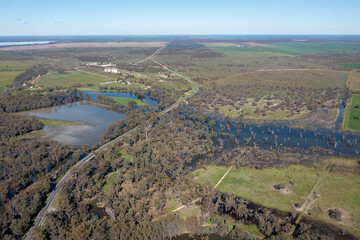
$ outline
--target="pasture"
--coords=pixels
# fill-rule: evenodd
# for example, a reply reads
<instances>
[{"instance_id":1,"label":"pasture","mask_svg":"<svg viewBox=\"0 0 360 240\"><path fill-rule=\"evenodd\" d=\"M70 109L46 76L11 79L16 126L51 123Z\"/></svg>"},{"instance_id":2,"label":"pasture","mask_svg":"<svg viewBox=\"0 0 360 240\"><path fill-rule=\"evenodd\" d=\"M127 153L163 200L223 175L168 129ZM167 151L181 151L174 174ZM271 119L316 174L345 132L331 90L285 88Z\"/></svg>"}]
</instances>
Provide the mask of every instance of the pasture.
<instances>
[{"instance_id":1,"label":"pasture","mask_svg":"<svg viewBox=\"0 0 360 240\"><path fill-rule=\"evenodd\" d=\"M125 105L127 106L130 101L134 101L138 104L136 105L139 106L147 105L147 104L143 102L138 99L135 99L123 97L112 97L116 102L116 103L120 104Z\"/></svg>"},{"instance_id":2,"label":"pasture","mask_svg":"<svg viewBox=\"0 0 360 240\"><path fill-rule=\"evenodd\" d=\"M285 168L270 168L259 170L249 167L245 167L238 169L232 169L216 189L222 192L230 193L266 207L292 212L295 202L301 204L306 199L307 195L311 190L318 178L317 174L318 170L313 168L309 168L300 166L293 166ZM214 186L224 174L229 167L209 166L205 168L207 170L201 169L194 171L194 177L198 182L203 184L209 181L210 185ZM274 187L277 184L284 184L288 192L277 191Z\"/></svg>"},{"instance_id":3,"label":"pasture","mask_svg":"<svg viewBox=\"0 0 360 240\"><path fill-rule=\"evenodd\" d=\"M269 168L258 170L254 168L244 167L237 169L233 168L216 189L222 192L230 193L266 207L277 209L290 212L294 212L294 204L301 206L306 200L316 182L320 181L319 187L315 192L314 201L309 210L309 217L334 224L340 228L348 231L356 236L360 236L360 202L360 176L351 172L352 166L356 166L358 160L352 159L333 158L325 160L322 165L316 168L312 168L301 166L291 166L285 167ZM228 169L228 167L212 166L207 166L206 169L199 169L193 172L194 179L201 184L205 184L208 182L213 187ZM329 208L339 208L342 212L342 217L338 220L331 219L327 213ZM323 171L324 167L331 162L333 167L324 171L320 178L319 173ZM273 188L277 184L283 184L284 188L280 190Z\"/></svg>"},{"instance_id":4,"label":"pasture","mask_svg":"<svg viewBox=\"0 0 360 240\"><path fill-rule=\"evenodd\" d=\"M353 130L360 131L360 119L356 119L354 118L360 116L360 95L353 95L350 102L347 107L346 109L344 122L344 126L345 130Z\"/></svg>"},{"instance_id":5,"label":"pasture","mask_svg":"<svg viewBox=\"0 0 360 240\"><path fill-rule=\"evenodd\" d=\"M69 87L74 85L75 84L98 84L100 83L109 81L109 78L105 77L97 76L86 73L73 70L69 70L66 74L61 74L54 71L50 71L47 75L41 77L37 82L38 85L42 87L54 87L58 86Z\"/></svg>"}]
</instances>

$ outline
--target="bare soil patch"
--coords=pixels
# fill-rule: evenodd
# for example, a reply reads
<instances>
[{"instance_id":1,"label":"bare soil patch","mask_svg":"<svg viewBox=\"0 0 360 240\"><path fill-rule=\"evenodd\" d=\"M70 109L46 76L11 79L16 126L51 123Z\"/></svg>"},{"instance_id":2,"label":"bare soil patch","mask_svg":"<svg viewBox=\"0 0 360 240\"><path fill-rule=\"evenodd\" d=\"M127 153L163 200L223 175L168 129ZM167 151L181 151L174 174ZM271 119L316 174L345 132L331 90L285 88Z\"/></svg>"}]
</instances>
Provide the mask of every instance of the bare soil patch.
<instances>
[{"instance_id":1,"label":"bare soil patch","mask_svg":"<svg viewBox=\"0 0 360 240\"><path fill-rule=\"evenodd\" d=\"M107 48L130 47L161 47L165 46L166 42L83 42L79 43L61 43L53 44L35 45L19 46L15 46L0 48L0 50L7 51L12 51L35 50L49 49L62 48Z\"/></svg>"},{"instance_id":2,"label":"bare soil patch","mask_svg":"<svg viewBox=\"0 0 360 240\"><path fill-rule=\"evenodd\" d=\"M251 42L243 42L246 44L254 46L264 46L262 47L269 46L274 46L272 45L259 43Z\"/></svg>"},{"instance_id":3,"label":"bare soil patch","mask_svg":"<svg viewBox=\"0 0 360 240\"><path fill-rule=\"evenodd\" d=\"M332 221L343 225L350 226L352 225L352 218L350 213L345 210L341 208L327 208L323 209L324 216L328 219ZM329 216L329 210L336 210L340 211L341 215L340 219L338 220L334 219Z\"/></svg>"}]
</instances>

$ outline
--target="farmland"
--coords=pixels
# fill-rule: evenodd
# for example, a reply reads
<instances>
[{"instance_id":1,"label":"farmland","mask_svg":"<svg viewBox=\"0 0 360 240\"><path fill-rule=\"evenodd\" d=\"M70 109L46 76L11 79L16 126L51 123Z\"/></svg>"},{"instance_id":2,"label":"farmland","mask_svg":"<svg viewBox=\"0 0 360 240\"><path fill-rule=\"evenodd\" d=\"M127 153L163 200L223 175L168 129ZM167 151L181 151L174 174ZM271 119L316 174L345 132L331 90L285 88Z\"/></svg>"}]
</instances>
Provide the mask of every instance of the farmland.
<instances>
[{"instance_id":1,"label":"farmland","mask_svg":"<svg viewBox=\"0 0 360 240\"><path fill-rule=\"evenodd\" d=\"M356 119L356 117L360 116L360 108L358 107L360 104L360 95L353 95L350 101L350 104L347 106L345 116L344 124L344 128L348 130L355 130L360 131L360 119Z\"/></svg>"},{"instance_id":2,"label":"farmland","mask_svg":"<svg viewBox=\"0 0 360 240\"><path fill-rule=\"evenodd\" d=\"M69 87L74 85L75 84L100 84L98 83L109 81L109 79L105 77L96 76L89 74L72 70L68 70L65 74L61 74L54 71L48 72L50 73L46 75L41 77L37 82L39 86L44 87L54 87L58 86Z\"/></svg>"}]
</instances>

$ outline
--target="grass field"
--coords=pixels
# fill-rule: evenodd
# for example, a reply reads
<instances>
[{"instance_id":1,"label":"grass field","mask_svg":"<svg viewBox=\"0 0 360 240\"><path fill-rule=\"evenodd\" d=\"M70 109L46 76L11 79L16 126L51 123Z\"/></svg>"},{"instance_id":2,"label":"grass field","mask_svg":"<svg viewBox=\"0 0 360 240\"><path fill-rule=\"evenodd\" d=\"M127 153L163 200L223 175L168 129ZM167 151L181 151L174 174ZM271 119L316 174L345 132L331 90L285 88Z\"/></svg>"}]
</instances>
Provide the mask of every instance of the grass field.
<instances>
[{"instance_id":1,"label":"grass field","mask_svg":"<svg viewBox=\"0 0 360 240\"><path fill-rule=\"evenodd\" d=\"M354 69L360 69L360 63L338 63L340 64L336 64L338 65Z\"/></svg>"},{"instance_id":2,"label":"grass field","mask_svg":"<svg viewBox=\"0 0 360 240\"><path fill-rule=\"evenodd\" d=\"M340 228L343 228L349 231L356 236L360 238L360 176L347 173L331 172L324 175L321 182L320 188L318 192L318 197L309 212L313 218L335 224ZM342 166L352 167L352 166L356 168L359 160L353 159L354 160L346 159L334 159L333 162L336 166L333 168L335 169ZM336 208L344 210L342 214L343 218L339 221L334 220L329 218L327 212L328 208Z\"/></svg>"},{"instance_id":3,"label":"grass field","mask_svg":"<svg viewBox=\"0 0 360 240\"><path fill-rule=\"evenodd\" d=\"M316 169L299 166L293 166L286 168L278 168L280 169L271 168L260 170L256 170L252 168L245 167L238 170L231 170L230 172L217 188L218 190L236 195L252 201L256 203L270 208L274 208L286 211L292 211L295 203L302 203L314 185L318 178ZM214 186L228 169L228 167L208 166L206 171L202 169L194 171L194 175L198 182L203 183L209 181L212 186ZM276 184L284 184L289 191L287 194L278 192L272 187Z\"/></svg>"},{"instance_id":4,"label":"grass field","mask_svg":"<svg viewBox=\"0 0 360 240\"><path fill-rule=\"evenodd\" d=\"M127 104L131 101L135 101L137 104L137 106L147 105L147 104L143 102L138 99L127 98L123 97L111 97L118 103L124 105L129 105Z\"/></svg>"},{"instance_id":5,"label":"grass field","mask_svg":"<svg viewBox=\"0 0 360 240\"><path fill-rule=\"evenodd\" d=\"M355 70L351 72L350 79L350 88L352 91L356 91L356 92L360 91L360 70Z\"/></svg>"},{"instance_id":6,"label":"grass field","mask_svg":"<svg viewBox=\"0 0 360 240\"><path fill-rule=\"evenodd\" d=\"M0 61L0 71L24 71L35 65L39 63L39 61L29 60L21 60L17 61Z\"/></svg>"},{"instance_id":7,"label":"grass field","mask_svg":"<svg viewBox=\"0 0 360 240\"><path fill-rule=\"evenodd\" d=\"M98 76L93 75L86 73L80 72L73 70L69 70L67 74L60 74L54 71L52 71L48 74L42 77L38 80L38 85L42 87L53 87L60 86L69 87L73 85L78 83L83 84L98 84L102 82L106 82L109 81L109 78Z\"/></svg>"},{"instance_id":8,"label":"grass field","mask_svg":"<svg viewBox=\"0 0 360 240\"><path fill-rule=\"evenodd\" d=\"M252 168L245 167L238 169L232 169L217 188L220 191L236 195L266 207L292 212L295 203L302 205L312 188L319 179L318 174L329 160L317 168L310 168L302 166L291 166L284 168L270 168L259 170ZM319 220L333 223L349 231L356 236L360 236L360 195L360 176L347 172L334 170L329 172L324 173L321 179L319 190L315 192L316 196L315 201L309 211L312 217ZM208 166L206 170L200 169L193 172L194 178L200 183L204 184L208 181L213 187L223 175L227 171L228 167ZM342 166L348 167L356 166L358 160L354 159L347 159L335 158L331 160L335 170L338 166L340 170ZM341 221L336 221L329 218L326 210L330 208L337 208L342 209L344 213ZM287 191L278 191L273 188L274 184L284 184Z\"/></svg>"},{"instance_id":9,"label":"grass field","mask_svg":"<svg viewBox=\"0 0 360 240\"><path fill-rule=\"evenodd\" d=\"M275 112L267 111L265 116L264 116L254 113L257 107L261 109L265 106L267 101L261 99L258 103L257 101L257 106L253 106L251 105L252 99L250 99L248 104L244 105L239 105L240 110L235 110L237 109L233 106L229 106L223 107L221 109L221 113L225 116L232 118L234 118L239 117L241 109L244 113L248 113L244 116L244 118L251 119L257 119L278 120L289 120L298 119L306 116L310 111L306 109L298 114L289 117L290 111L286 110L279 110ZM274 103L272 104L277 104L279 101L274 100L276 101L270 101Z\"/></svg>"},{"instance_id":10,"label":"grass field","mask_svg":"<svg viewBox=\"0 0 360 240\"><path fill-rule=\"evenodd\" d=\"M48 119L36 118L40 121L45 125L47 126L64 125L79 125L81 124L77 122L67 121L56 120L50 119Z\"/></svg>"},{"instance_id":11,"label":"grass field","mask_svg":"<svg viewBox=\"0 0 360 240\"><path fill-rule=\"evenodd\" d=\"M0 92L1 90L6 88L6 85L10 85L15 77L22 73L24 71L0 71Z\"/></svg>"},{"instance_id":12,"label":"grass field","mask_svg":"<svg viewBox=\"0 0 360 240\"><path fill-rule=\"evenodd\" d=\"M41 137L46 135L47 133L41 130L39 131L35 131L28 133L15 137L9 139L9 141L14 142L18 140L30 139L37 138Z\"/></svg>"},{"instance_id":13,"label":"grass field","mask_svg":"<svg viewBox=\"0 0 360 240\"><path fill-rule=\"evenodd\" d=\"M254 84L258 83L263 85L274 86L304 87L317 88L339 87L344 88L349 74L347 71L334 71L320 70L318 71L257 71L241 74L236 74L232 76L224 78L220 78L217 82L223 85L247 85Z\"/></svg>"},{"instance_id":14,"label":"grass field","mask_svg":"<svg viewBox=\"0 0 360 240\"><path fill-rule=\"evenodd\" d=\"M353 130L360 131L360 119L354 119L354 117L360 116L360 108L356 108L355 106L360 105L360 95L353 95L350 103L347 107L346 109L344 123L344 129L347 130Z\"/></svg>"}]
</instances>

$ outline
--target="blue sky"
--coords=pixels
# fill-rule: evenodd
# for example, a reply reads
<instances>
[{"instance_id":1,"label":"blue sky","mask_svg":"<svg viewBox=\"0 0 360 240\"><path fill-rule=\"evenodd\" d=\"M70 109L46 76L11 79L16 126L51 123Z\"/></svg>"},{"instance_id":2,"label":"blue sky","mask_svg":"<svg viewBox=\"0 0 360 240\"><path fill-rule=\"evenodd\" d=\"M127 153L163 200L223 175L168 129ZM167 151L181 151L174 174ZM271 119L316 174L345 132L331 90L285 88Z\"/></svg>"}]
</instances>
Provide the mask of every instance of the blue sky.
<instances>
[{"instance_id":1,"label":"blue sky","mask_svg":"<svg viewBox=\"0 0 360 240\"><path fill-rule=\"evenodd\" d=\"M105 0L101 1L85 0L2 0L0 20L0 36L30 35L152 35L193 34L350 34L355 35L360 34L360 0L249 0L245 1L239 0L204 1L200 0L155 0L151 1L135 0Z\"/></svg>"}]
</instances>

